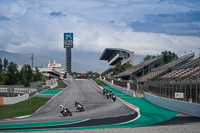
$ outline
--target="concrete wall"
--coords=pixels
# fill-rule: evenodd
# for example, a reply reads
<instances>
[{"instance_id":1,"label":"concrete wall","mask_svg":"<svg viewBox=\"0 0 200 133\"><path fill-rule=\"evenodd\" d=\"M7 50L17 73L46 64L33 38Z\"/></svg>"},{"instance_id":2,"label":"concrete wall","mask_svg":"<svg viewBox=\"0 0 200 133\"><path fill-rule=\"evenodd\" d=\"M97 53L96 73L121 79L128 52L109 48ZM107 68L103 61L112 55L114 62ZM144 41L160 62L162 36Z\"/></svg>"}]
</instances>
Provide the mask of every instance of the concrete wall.
<instances>
[{"instance_id":1,"label":"concrete wall","mask_svg":"<svg viewBox=\"0 0 200 133\"><path fill-rule=\"evenodd\" d=\"M47 80L46 83L45 87L47 87L54 88L58 86L58 84L57 79L53 78L51 80Z\"/></svg>"},{"instance_id":2,"label":"concrete wall","mask_svg":"<svg viewBox=\"0 0 200 133\"><path fill-rule=\"evenodd\" d=\"M16 97L3 97L3 102L4 106L6 104L14 104L28 99L29 98L29 94L24 94L24 95Z\"/></svg>"},{"instance_id":3,"label":"concrete wall","mask_svg":"<svg viewBox=\"0 0 200 133\"><path fill-rule=\"evenodd\" d=\"M135 95L132 90L128 90L124 88L123 88L113 85L110 83L104 80L103 81L103 82L112 88L121 92L128 95L133 97Z\"/></svg>"},{"instance_id":4,"label":"concrete wall","mask_svg":"<svg viewBox=\"0 0 200 133\"><path fill-rule=\"evenodd\" d=\"M145 99L154 104L165 108L179 112L186 113L184 114L189 114L195 116L200 117L200 104L190 103L176 100L160 97L155 96L148 93L145 93Z\"/></svg>"},{"instance_id":5,"label":"concrete wall","mask_svg":"<svg viewBox=\"0 0 200 133\"><path fill-rule=\"evenodd\" d=\"M19 93L23 94L30 93L37 91L37 89L35 88L14 88L14 93ZM0 88L0 94L2 92L7 93L8 91L12 93L13 93L13 92L12 88L10 91L8 88Z\"/></svg>"}]
</instances>

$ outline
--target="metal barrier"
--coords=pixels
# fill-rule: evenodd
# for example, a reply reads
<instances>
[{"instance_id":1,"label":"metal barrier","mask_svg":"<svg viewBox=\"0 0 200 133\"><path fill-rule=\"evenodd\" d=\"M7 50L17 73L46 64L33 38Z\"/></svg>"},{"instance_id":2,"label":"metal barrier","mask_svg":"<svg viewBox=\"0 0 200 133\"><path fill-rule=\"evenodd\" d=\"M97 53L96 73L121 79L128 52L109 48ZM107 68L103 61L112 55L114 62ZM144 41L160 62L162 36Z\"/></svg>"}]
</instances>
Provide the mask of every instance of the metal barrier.
<instances>
[{"instance_id":1,"label":"metal barrier","mask_svg":"<svg viewBox=\"0 0 200 133\"><path fill-rule=\"evenodd\" d=\"M128 90L124 88L118 87L120 86L113 85L110 83L104 80L103 81L103 82L112 88L123 93L128 95L132 97L133 97L134 93L132 90Z\"/></svg>"},{"instance_id":2,"label":"metal barrier","mask_svg":"<svg viewBox=\"0 0 200 133\"><path fill-rule=\"evenodd\" d=\"M145 99L154 104L168 109L180 112L187 114L189 114L195 116L200 117L200 104L190 103L176 100L165 98L160 97L156 96L150 94L145 92Z\"/></svg>"},{"instance_id":3,"label":"metal barrier","mask_svg":"<svg viewBox=\"0 0 200 133\"><path fill-rule=\"evenodd\" d=\"M24 95L16 97L5 97L1 98L3 99L3 102L0 104L14 104L28 99L29 98L29 94L24 94Z\"/></svg>"}]
</instances>

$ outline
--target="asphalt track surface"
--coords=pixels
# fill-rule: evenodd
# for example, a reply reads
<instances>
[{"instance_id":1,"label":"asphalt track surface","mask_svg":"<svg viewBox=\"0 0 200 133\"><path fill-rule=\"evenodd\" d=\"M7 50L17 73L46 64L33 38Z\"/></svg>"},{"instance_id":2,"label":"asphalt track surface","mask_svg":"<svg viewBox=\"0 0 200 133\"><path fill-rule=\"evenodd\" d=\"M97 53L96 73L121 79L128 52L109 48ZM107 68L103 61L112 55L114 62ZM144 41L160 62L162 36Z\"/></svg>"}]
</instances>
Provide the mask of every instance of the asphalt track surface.
<instances>
[{"instance_id":1,"label":"asphalt track surface","mask_svg":"<svg viewBox=\"0 0 200 133\"><path fill-rule=\"evenodd\" d=\"M55 128L72 127L93 126L115 124L126 122L136 118L138 114L135 111L123 104L119 101L114 102L110 99L107 99L103 94L101 90L95 85L93 81L87 80L74 80L71 84L67 81L69 86L56 96L49 102L33 115L27 118L4 121L0 121L0 124L16 124L21 123L19 124L27 123L52 122L64 121L81 120L85 120L85 121L73 124L54 125L48 126L43 126L12 128L1 128L0 131L5 130L13 130L36 129ZM59 105L61 104L68 108L73 114L73 116L63 117L60 113ZM75 100L83 104L85 111L81 112L77 111L74 106Z\"/></svg>"}]
</instances>

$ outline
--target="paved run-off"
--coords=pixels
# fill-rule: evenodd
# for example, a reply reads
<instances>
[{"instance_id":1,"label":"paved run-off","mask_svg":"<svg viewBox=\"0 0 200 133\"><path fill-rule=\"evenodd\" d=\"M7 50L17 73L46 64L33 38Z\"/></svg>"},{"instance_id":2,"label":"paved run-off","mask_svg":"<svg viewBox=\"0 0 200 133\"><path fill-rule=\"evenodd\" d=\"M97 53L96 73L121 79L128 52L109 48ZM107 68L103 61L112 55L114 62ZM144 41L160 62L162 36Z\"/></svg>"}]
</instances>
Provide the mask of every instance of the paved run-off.
<instances>
[{"instance_id":1,"label":"paved run-off","mask_svg":"<svg viewBox=\"0 0 200 133\"><path fill-rule=\"evenodd\" d=\"M150 125L162 122L169 120L178 114L177 113L177 112L166 109L155 105L149 102L143 98L134 98L127 95L123 94L122 93L111 88L107 86L103 86L103 88L110 90L108 91L112 90L113 93L117 95L117 97L118 97L129 103L130 103L136 106L140 109L140 112L141 116L137 120L124 124L120 125L116 125L112 126L113 128L117 126L118 127L130 127L139 126Z\"/></svg>"},{"instance_id":2,"label":"paved run-off","mask_svg":"<svg viewBox=\"0 0 200 133\"><path fill-rule=\"evenodd\" d=\"M47 90L40 93L42 95L55 95L62 91L63 90Z\"/></svg>"}]
</instances>

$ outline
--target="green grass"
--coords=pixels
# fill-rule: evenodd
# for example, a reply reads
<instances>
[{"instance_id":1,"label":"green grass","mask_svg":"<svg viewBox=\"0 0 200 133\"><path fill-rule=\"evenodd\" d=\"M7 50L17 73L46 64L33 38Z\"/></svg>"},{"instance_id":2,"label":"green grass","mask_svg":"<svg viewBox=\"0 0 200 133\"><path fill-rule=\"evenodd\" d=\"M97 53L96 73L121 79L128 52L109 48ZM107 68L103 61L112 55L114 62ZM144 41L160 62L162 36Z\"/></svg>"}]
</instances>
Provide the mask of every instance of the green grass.
<instances>
[{"instance_id":1,"label":"green grass","mask_svg":"<svg viewBox=\"0 0 200 133\"><path fill-rule=\"evenodd\" d=\"M51 90L59 90L63 89L67 87L67 83L66 85L62 80L57 80L58 84L59 85Z\"/></svg>"},{"instance_id":2,"label":"green grass","mask_svg":"<svg viewBox=\"0 0 200 133\"><path fill-rule=\"evenodd\" d=\"M38 109L46 103L50 98L33 97L33 98L26 100L22 102L16 103L18 104L6 105L1 105L0 108L0 119L12 118L14 117L28 115L32 114Z\"/></svg>"},{"instance_id":3,"label":"green grass","mask_svg":"<svg viewBox=\"0 0 200 133\"><path fill-rule=\"evenodd\" d=\"M107 86L103 81L97 80L93 80L100 86Z\"/></svg>"}]
</instances>

